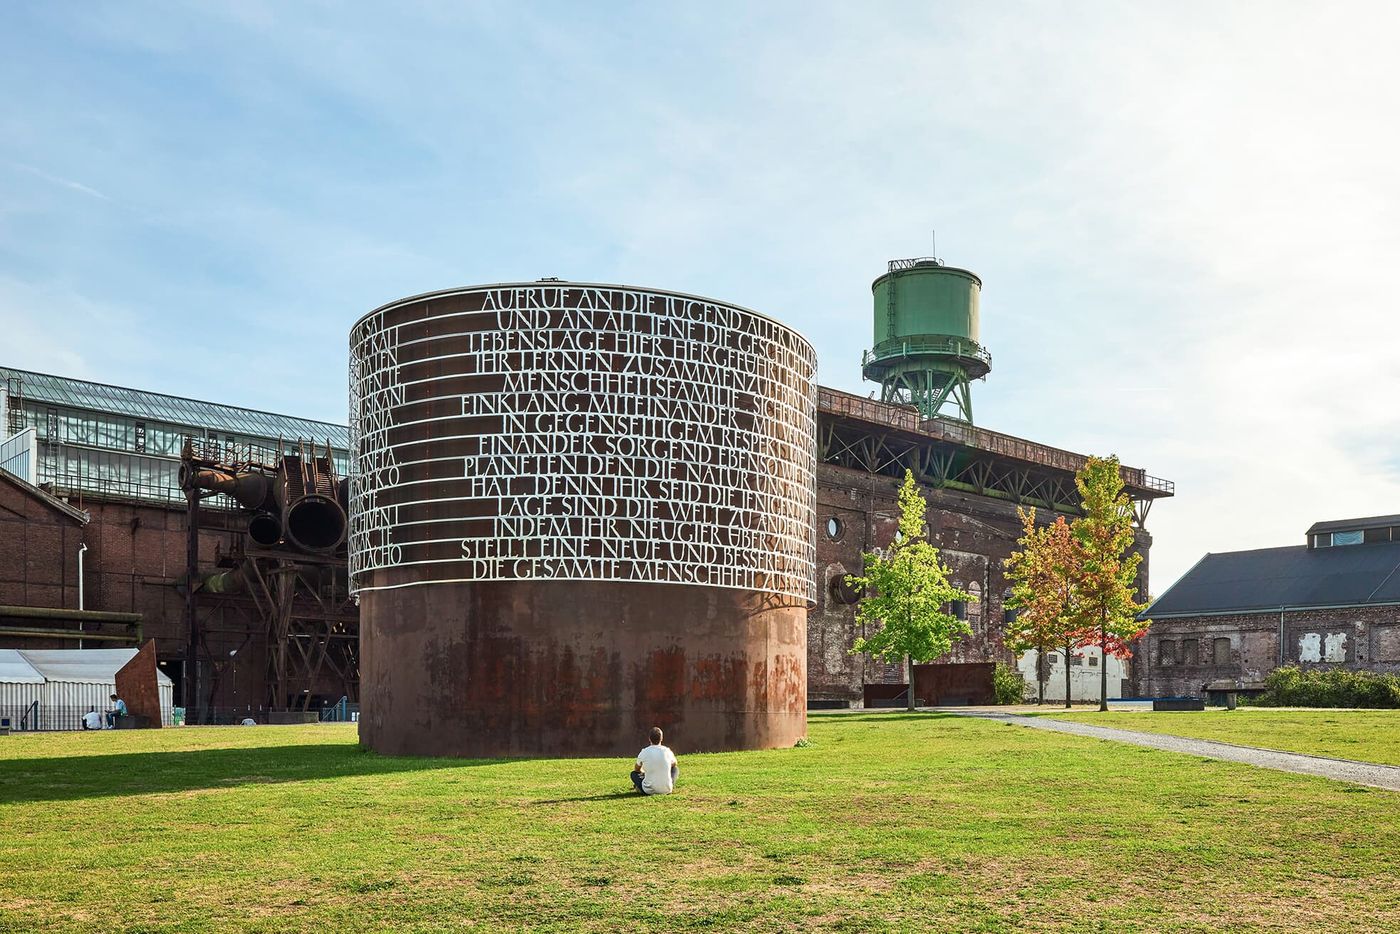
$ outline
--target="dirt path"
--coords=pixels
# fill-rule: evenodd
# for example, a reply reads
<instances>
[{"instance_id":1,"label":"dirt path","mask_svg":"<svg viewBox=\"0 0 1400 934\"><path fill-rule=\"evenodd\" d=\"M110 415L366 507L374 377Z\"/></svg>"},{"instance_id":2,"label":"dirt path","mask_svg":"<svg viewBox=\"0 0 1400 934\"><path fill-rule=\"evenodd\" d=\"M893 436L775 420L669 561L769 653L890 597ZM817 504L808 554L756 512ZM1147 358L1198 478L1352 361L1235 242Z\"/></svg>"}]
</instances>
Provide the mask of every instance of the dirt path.
<instances>
[{"instance_id":1,"label":"dirt path","mask_svg":"<svg viewBox=\"0 0 1400 934\"><path fill-rule=\"evenodd\" d=\"M1400 767L1307 755L1206 740L1092 725L1037 716L1033 717L981 709L955 709L940 708L940 712L1001 721L1027 727L1131 744L1301 774L1305 774L1400 792Z\"/></svg>"}]
</instances>

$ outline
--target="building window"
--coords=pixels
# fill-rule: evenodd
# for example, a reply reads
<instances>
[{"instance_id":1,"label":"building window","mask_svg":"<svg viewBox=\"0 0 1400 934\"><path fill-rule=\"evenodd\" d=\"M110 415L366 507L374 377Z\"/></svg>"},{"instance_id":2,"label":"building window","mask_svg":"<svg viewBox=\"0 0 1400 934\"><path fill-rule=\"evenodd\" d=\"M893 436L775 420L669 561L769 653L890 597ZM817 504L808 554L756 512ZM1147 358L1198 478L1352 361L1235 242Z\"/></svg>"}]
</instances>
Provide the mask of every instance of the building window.
<instances>
[{"instance_id":1,"label":"building window","mask_svg":"<svg viewBox=\"0 0 1400 934\"><path fill-rule=\"evenodd\" d=\"M1176 649L1176 661L1183 665L1196 665L1200 664L1200 658L1197 657L1197 641L1193 639L1183 639Z\"/></svg>"},{"instance_id":2,"label":"building window","mask_svg":"<svg viewBox=\"0 0 1400 934\"><path fill-rule=\"evenodd\" d=\"M1175 640L1163 639L1159 641L1159 665L1173 665L1176 661L1176 654L1177 646Z\"/></svg>"},{"instance_id":3,"label":"building window","mask_svg":"<svg viewBox=\"0 0 1400 934\"><path fill-rule=\"evenodd\" d=\"M1228 666L1230 663L1231 649L1231 643L1229 638L1216 638L1213 643L1213 648L1214 664L1217 666Z\"/></svg>"},{"instance_id":4,"label":"building window","mask_svg":"<svg viewBox=\"0 0 1400 934\"><path fill-rule=\"evenodd\" d=\"M968 613L968 606L966 601L956 600L951 602L951 611L953 616L959 620L966 620Z\"/></svg>"},{"instance_id":5,"label":"building window","mask_svg":"<svg viewBox=\"0 0 1400 934\"><path fill-rule=\"evenodd\" d=\"M1372 529L1364 530L1364 543L1374 543L1387 542L1391 540L1391 530L1388 526L1384 528Z\"/></svg>"},{"instance_id":6,"label":"building window","mask_svg":"<svg viewBox=\"0 0 1400 934\"><path fill-rule=\"evenodd\" d=\"M1331 545L1336 546L1363 544L1364 536L1361 530L1346 531L1333 532L1331 536Z\"/></svg>"},{"instance_id":7,"label":"building window","mask_svg":"<svg viewBox=\"0 0 1400 934\"><path fill-rule=\"evenodd\" d=\"M146 449L146 426L144 422L136 422L134 427L133 440L134 450L138 453L144 453Z\"/></svg>"},{"instance_id":8,"label":"building window","mask_svg":"<svg viewBox=\"0 0 1400 934\"><path fill-rule=\"evenodd\" d=\"M1099 661L1097 656L1089 656L1088 659L1088 663L1090 667L1097 667Z\"/></svg>"},{"instance_id":9,"label":"building window","mask_svg":"<svg viewBox=\"0 0 1400 934\"><path fill-rule=\"evenodd\" d=\"M1058 664L1059 658L1056 653L1050 653L1047 658L1050 665Z\"/></svg>"},{"instance_id":10,"label":"building window","mask_svg":"<svg viewBox=\"0 0 1400 934\"><path fill-rule=\"evenodd\" d=\"M1076 655L1071 658L1071 666L1082 666L1084 661L1082 656Z\"/></svg>"},{"instance_id":11,"label":"building window","mask_svg":"<svg viewBox=\"0 0 1400 934\"><path fill-rule=\"evenodd\" d=\"M1005 607L1003 611L1003 617L1004 623L1010 624L1016 620L1019 614L1019 609L1015 607Z\"/></svg>"},{"instance_id":12,"label":"building window","mask_svg":"<svg viewBox=\"0 0 1400 934\"><path fill-rule=\"evenodd\" d=\"M826 532L829 538L833 541L839 541L844 531L844 525L840 519L834 516L829 518L826 523Z\"/></svg>"}]
</instances>

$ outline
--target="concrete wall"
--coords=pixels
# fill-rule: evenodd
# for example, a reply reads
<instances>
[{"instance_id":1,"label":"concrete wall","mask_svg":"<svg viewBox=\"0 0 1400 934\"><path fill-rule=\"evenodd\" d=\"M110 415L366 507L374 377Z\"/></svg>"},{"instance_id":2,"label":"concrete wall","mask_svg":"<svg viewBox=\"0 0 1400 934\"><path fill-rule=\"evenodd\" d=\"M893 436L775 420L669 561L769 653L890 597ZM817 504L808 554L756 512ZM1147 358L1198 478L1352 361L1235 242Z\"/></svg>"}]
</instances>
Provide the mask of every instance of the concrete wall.
<instances>
[{"instance_id":1,"label":"concrete wall","mask_svg":"<svg viewBox=\"0 0 1400 934\"><path fill-rule=\"evenodd\" d=\"M1102 652L1097 648L1080 649L1069 658L1071 702L1096 702L1100 699L1102 674L1100 668ZM1065 696L1066 657L1063 651L1046 651L1046 669L1045 700L1063 703ZM1112 699L1134 695L1127 678L1128 665L1121 659L1109 655L1108 662L1108 698ZM1026 683L1025 697L1030 701L1039 696L1036 667L1038 653L1033 650L1023 654L1016 663Z\"/></svg>"},{"instance_id":2,"label":"concrete wall","mask_svg":"<svg viewBox=\"0 0 1400 934\"><path fill-rule=\"evenodd\" d=\"M1138 654L1138 670L1142 692L1149 695L1198 694L1205 684L1218 679L1257 684L1280 664L1280 612L1156 619ZM1288 611L1282 614L1283 651L1281 663L1309 667L1334 666L1400 673L1400 606Z\"/></svg>"}]
</instances>

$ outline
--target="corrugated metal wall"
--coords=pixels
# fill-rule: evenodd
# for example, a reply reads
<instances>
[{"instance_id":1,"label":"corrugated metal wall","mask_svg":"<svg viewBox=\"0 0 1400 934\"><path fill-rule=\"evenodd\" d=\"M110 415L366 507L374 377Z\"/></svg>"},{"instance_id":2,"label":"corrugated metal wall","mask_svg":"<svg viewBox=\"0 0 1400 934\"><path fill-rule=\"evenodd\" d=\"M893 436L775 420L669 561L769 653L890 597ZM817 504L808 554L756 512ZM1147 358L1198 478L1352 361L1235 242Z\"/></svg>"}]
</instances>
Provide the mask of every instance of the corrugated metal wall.
<instances>
[{"instance_id":1,"label":"corrugated metal wall","mask_svg":"<svg viewBox=\"0 0 1400 934\"><path fill-rule=\"evenodd\" d=\"M21 719L34 702L41 700L42 684L18 682L0 682L0 719L11 719L11 728L19 729Z\"/></svg>"},{"instance_id":2,"label":"corrugated metal wall","mask_svg":"<svg viewBox=\"0 0 1400 934\"><path fill-rule=\"evenodd\" d=\"M115 682L101 683L50 681L42 685L32 685L42 690L39 698L40 704L39 730L68 730L81 729L81 718L90 708L104 714L111 706L110 695L116 691ZM162 683L159 687L161 703L161 718L164 726L171 725L171 709L173 698L173 686Z\"/></svg>"}]
</instances>

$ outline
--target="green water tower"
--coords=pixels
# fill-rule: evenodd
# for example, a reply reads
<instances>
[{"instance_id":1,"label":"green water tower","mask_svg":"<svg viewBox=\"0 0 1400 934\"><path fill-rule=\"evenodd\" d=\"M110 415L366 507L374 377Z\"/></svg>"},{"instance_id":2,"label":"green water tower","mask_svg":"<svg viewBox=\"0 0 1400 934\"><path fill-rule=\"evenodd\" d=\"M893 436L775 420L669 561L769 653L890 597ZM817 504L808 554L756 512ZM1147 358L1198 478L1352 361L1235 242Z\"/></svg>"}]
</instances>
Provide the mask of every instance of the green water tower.
<instances>
[{"instance_id":1,"label":"green water tower","mask_svg":"<svg viewBox=\"0 0 1400 934\"><path fill-rule=\"evenodd\" d=\"M936 258L890 260L887 272L874 281L874 346L863 355L863 376L882 385L882 401L916 406L924 419L937 417L973 423L970 381L984 378L991 368L991 355L978 343L980 278L968 270L946 266Z\"/></svg>"}]
</instances>

